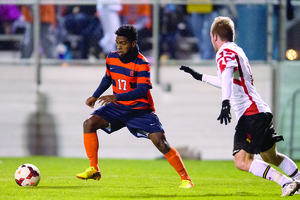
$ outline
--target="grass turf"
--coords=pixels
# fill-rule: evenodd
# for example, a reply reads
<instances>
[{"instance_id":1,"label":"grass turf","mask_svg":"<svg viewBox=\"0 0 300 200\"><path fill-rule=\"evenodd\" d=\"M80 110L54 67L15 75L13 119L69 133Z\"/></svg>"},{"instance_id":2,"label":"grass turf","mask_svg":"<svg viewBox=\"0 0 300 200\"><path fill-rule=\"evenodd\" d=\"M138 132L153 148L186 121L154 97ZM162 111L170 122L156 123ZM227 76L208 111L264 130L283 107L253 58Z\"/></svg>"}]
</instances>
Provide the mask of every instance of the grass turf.
<instances>
[{"instance_id":1,"label":"grass turf","mask_svg":"<svg viewBox=\"0 0 300 200\"><path fill-rule=\"evenodd\" d=\"M114 159L100 159L100 166L102 173L102 177L100 181L88 180L87 181L76 178L76 174L84 171L88 166L88 160L76 158L46 157L42 157L0 158L0 199L59 199L61 200L68 199L141 199L228 199L232 200L237 199L249 199L253 200L258 199L281 199L281 187L276 183L256 177L249 173L238 171L235 167L233 161L199 161L185 160L184 162L189 174L193 180L195 187L187 189L179 189L180 179L178 175L166 160L136 160ZM41 181L37 187L21 187L16 184L14 180L14 173L18 166L25 163L30 163L36 165L39 169L41 173ZM300 195L294 195L291 199L299 199Z\"/></svg>"}]
</instances>

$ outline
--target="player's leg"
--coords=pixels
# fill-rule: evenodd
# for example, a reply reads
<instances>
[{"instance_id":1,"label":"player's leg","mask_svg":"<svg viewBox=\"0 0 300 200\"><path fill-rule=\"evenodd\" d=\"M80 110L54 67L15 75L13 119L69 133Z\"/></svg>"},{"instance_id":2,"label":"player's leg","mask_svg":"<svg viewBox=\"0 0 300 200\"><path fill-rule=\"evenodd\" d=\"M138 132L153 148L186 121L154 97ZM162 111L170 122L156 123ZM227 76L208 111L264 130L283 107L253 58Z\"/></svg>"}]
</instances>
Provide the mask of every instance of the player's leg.
<instances>
[{"instance_id":1,"label":"player's leg","mask_svg":"<svg viewBox=\"0 0 300 200\"><path fill-rule=\"evenodd\" d=\"M242 171L249 171L251 164L254 159L254 154L250 154L243 150L240 150L239 152L234 155L234 161L235 165L237 168L238 169Z\"/></svg>"},{"instance_id":2,"label":"player's leg","mask_svg":"<svg viewBox=\"0 0 300 200\"><path fill-rule=\"evenodd\" d=\"M298 168L294 161L285 155L280 153L277 151L276 144L274 144L273 147L268 150L264 152L260 153L260 155L264 161L274 165L278 167L290 177L297 180L300 180L300 173Z\"/></svg>"},{"instance_id":3,"label":"player's leg","mask_svg":"<svg viewBox=\"0 0 300 200\"><path fill-rule=\"evenodd\" d=\"M277 183L283 187L283 192L282 196L289 196L294 194L299 187L300 185L296 182L294 181L290 178L284 175L273 168L267 163L263 161L256 159L254 159L254 154L250 154L243 150L240 150L239 152L234 155L234 160L235 164L238 169L243 171L247 171L253 174L253 175L273 181Z\"/></svg>"},{"instance_id":4,"label":"player's leg","mask_svg":"<svg viewBox=\"0 0 300 200\"><path fill-rule=\"evenodd\" d=\"M109 126L109 123L101 117L97 115L93 114L89 116L89 118L84 121L83 126L84 133L94 133L99 129L105 128Z\"/></svg>"},{"instance_id":5,"label":"player's leg","mask_svg":"<svg viewBox=\"0 0 300 200\"><path fill-rule=\"evenodd\" d=\"M170 146L166 139L164 132L160 131L162 132L157 132L149 134L148 136L149 138L161 153L163 153L165 157L173 168L175 169L180 176L183 183L179 186L182 188L189 188L194 186L194 185L186 170L186 169L180 155L177 150L173 147Z\"/></svg>"},{"instance_id":6,"label":"player's leg","mask_svg":"<svg viewBox=\"0 0 300 200\"><path fill-rule=\"evenodd\" d=\"M162 132L155 132L157 133L152 133L148 135L149 138L159 151L164 154L168 153L171 149L170 145L169 144L166 139L165 134Z\"/></svg>"},{"instance_id":7,"label":"player's leg","mask_svg":"<svg viewBox=\"0 0 300 200\"><path fill-rule=\"evenodd\" d=\"M260 153L260 155L264 161L274 165L278 167L285 173L290 177L293 179L298 180L300 181L300 173L298 168L294 161L285 155L278 152L276 146L276 144L274 144L273 147L268 150L264 152ZM299 187L297 194L300 194L300 189Z\"/></svg>"},{"instance_id":8,"label":"player's leg","mask_svg":"<svg viewBox=\"0 0 300 200\"><path fill-rule=\"evenodd\" d=\"M285 155L278 152L276 146L276 144L274 144L272 148L264 152L260 153L260 155L264 161L274 165L278 167L290 177L294 179L300 180L300 173L298 168L294 161Z\"/></svg>"},{"instance_id":9,"label":"player's leg","mask_svg":"<svg viewBox=\"0 0 300 200\"><path fill-rule=\"evenodd\" d=\"M283 192L282 196L286 196L293 195L299 186L299 184L288 177L279 172L270 166L267 162L256 159L254 159L254 155L263 152L267 151L268 153L263 153L264 159L270 159L271 155L273 155L273 162L279 165L283 161L282 157L274 152L275 149L274 144L279 141L283 140L282 136L277 135L273 127L272 120L272 113L260 113L253 115L247 116L243 116L240 118L236 127L236 132L234 138L234 148L233 152L235 165L240 170L246 171L250 172L256 176L260 177L276 182L283 187Z\"/></svg>"},{"instance_id":10,"label":"player's leg","mask_svg":"<svg viewBox=\"0 0 300 200\"><path fill-rule=\"evenodd\" d=\"M265 137L264 137L261 150L260 155L265 162L270 163L278 167L289 176L294 179L300 179L300 174L297 165L289 158L283 154L282 154L278 152L276 147L276 143L284 139L282 138L284 137L277 135L277 134L273 125L272 118L273 118L272 114L268 113L267 116L269 117L270 121L270 122L264 132Z\"/></svg>"},{"instance_id":11,"label":"player's leg","mask_svg":"<svg viewBox=\"0 0 300 200\"><path fill-rule=\"evenodd\" d=\"M286 174L293 179L298 180L300 179L300 174L297 165L289 158L283 154L279 153L277 150L276 146L276 142L283 140L283 137L278 135L277 134L273 125L272 118L272 114L269 113L268 116L271 120L270 123L265 130L264 134L265 136L263 140L260 155L265 162L270 163L280 168ZM298 195L299 193L299 189L297 193Z\"/></svg>"},{"instance_id":12,"label":"player's leg","mask_svg":"<svg viewBox=\"0 0 300 200\"><path fill-rule=\"evenodd\" d=\"M90 162L90 166L95 168L95 169L99 171L98 158L98 154L99 144L98 137L96 132L98 129L107 127L109 125L108 122L99 116L97 115L92 115L87 119L85 120L83 124L84 135L84 144L86 152Z\"/></svg>"},{"instance_id":13,"label":"player's leg","mask_svg":"<svg viewBox=\"0 0 300 200\"><path fill-rule=\"evenodd\" d=\"M98 129L107 127L109 125L107 121L97 115L91 115L89 118L84 121L83 126L84 132L83 136L84 140L84 144L87 156L89 158L90 166L85 172L78 174L77 175L78 178L85 179L92 179L99 180L101 177L101 173L99 168L98 159L98 154L99 144L98 137L96 132Z\"/></svg>"}]
</instances>

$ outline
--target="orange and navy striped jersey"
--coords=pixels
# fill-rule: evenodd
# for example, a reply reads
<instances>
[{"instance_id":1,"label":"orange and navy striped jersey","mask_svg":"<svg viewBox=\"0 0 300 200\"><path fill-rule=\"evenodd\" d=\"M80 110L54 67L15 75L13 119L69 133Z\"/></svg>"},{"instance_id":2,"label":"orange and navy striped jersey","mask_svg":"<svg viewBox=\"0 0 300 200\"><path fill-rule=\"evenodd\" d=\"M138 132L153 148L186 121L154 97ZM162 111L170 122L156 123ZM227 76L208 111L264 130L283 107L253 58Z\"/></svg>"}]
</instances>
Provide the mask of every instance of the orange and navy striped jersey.
<instances>
[{"instance_id":1,"label":"orange and navy striped jersey","mask_svg":"<svg viewBox=\"0 0 300 200\"><path fill-rule=\"evenodd\" d=\"M120 60L116 51L114 51L109 53L106 59L106 75L112 78L112 82L113 94L119 94L129 92L136 89L139 84L146 84L150 90L152 86L150 76L150 72L151 68L149 63L147 59L140 53L138 55L134 60L128 63L122 63ZM145 109L155 111L153 100L149 89L146 98L141 98L133 100L123 101L118 101L115 103L124 105L129 107L133 109Z\"/></svg>"}]
</instances>

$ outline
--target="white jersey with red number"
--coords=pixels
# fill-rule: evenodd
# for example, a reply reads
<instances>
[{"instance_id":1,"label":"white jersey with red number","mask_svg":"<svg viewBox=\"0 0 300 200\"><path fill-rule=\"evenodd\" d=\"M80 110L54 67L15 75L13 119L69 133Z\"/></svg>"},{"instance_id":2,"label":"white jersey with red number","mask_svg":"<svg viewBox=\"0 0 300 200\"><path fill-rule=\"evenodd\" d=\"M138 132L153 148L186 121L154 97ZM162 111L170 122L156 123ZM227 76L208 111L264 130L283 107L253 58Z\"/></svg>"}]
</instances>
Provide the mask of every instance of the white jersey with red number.
<instances>
[{"instance_id":1,"label":"white jersey with red number","mask_svg":"<svg viewBox=\"0 0 300 200\"><path fill-rule=\"evenodd\" d=\"M262 112L271 112L269 106L262 100L260 96L257 92L253 84L252 72L247 58L243 50L234 43L233 42L229 42L222 45L218 51L216 55L217 68L218 78L206 75L203 75L202 81L222 89L222 101L228 99L229 99L232 107L235 113L238 120L242 115L251 115L256 114Z\"/></svg>"}]
</instances>

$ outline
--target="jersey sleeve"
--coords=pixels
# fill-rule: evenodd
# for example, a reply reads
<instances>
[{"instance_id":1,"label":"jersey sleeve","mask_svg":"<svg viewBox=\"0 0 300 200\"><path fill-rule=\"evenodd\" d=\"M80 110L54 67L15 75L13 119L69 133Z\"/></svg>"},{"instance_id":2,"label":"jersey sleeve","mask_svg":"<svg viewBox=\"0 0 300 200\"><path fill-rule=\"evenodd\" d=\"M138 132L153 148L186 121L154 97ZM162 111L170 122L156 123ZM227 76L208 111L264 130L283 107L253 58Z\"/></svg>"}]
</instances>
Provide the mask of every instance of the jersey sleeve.
<instances>
[{"instance_id":1,"label":"jersey sleeve","mask_svg":"<svg viewBox=\"0 0 300 200\"><path fill-rule=\"evenodd\" d=\"M148 86L144 84L141 84L137 86L137 88L129 92L128 92L117 94L114 95L117 97L117 101L125 101L134 100L142 98L147 98Z\"/></svg>"},{"instance_id":2,"label":"jersey sleeve","mask_svg":"<svg viewBox=\"0 0 300 200\"><path fill-rule=\"evenodd\" d=\"M98 98L111 86L112 82L111 76L107 74L111 74L110 73L108 69L106 69L106 72L100 83L100 84L96 90L93 94L92 96L96 98Z\"/></svg>"},{"instance_id":3,"label":"jersey sleeve","mask_svg":"<svg viewBox=\"0 0 300 200\"><path fill-rule=\"evenodd\" d=\"M202 78L202 82L204 82L208 84L218 88L220 89L221 87L221 82L219 78L219 77L207 75L205 74L203 74Z\"/></svg>"},{"instance_id":4,"label":"jersey sleeve","mask_svg":"<svg viewBox=\"0 0 300 200\"><path fill-rule=\"evenodd\" d=\"M238 66L237 59L236 61L236 56L237 56L235 52L230 50L231 49L224 49L224 50L219 53L218 52L218 57L217 61L218 67L219 68L221 73L222 73L225 68L232 68L236 66Z\"/></svg>"},{"instance_id":5,"label":"jersey sleeve","mask_svg":"<svg viewBox=\"0 0 300 200\"><path fill-rule=\"evenodd\" d=\"M107 56L106 63L106 74L107 76L111 76L110 69L109 60L110 62L110 60Z\"/></svg>"},{"instance_id":6,"label":"jersey sleeve","mask_svg":"<svg viewBox=\"0 0 300 200\"><path fill-rule=\"evenodd\" d=\"M234 68L234 67L238 66L238 64L236 58L237 54L229 49L224 49L220 54L219 60L218 62L218 66L220 70L221 74L221 78L222 96L222 101L228 99L230 99L232 91L233 74Z\"/></svg>"},{"instance_id":7,"label":"jersey sleeve","mask_svg":"<svg viewBox=\"0 0 300 200\"><path fill-rule=\"evenodd\" d=\"M222 101L226 100L230 100L231 95L232 91L232 86L233 78L232 80L233 74L233 68L225 68L227 69L223 70L221 77L222 75Z\"/></svg>"},{"instance_id":8,"label":"jersey sleeve","mask_svg":"<svg viewBox=\"0 0 300 200\"><path fill-rule=\"evenodd\" d=\"M138 72L137 85L141 84L146 85L147 85L150 90L152 87L151 79L150 66L149 64L141 64L143 65L139 66Z\"/></svg>"}]
</instances>

